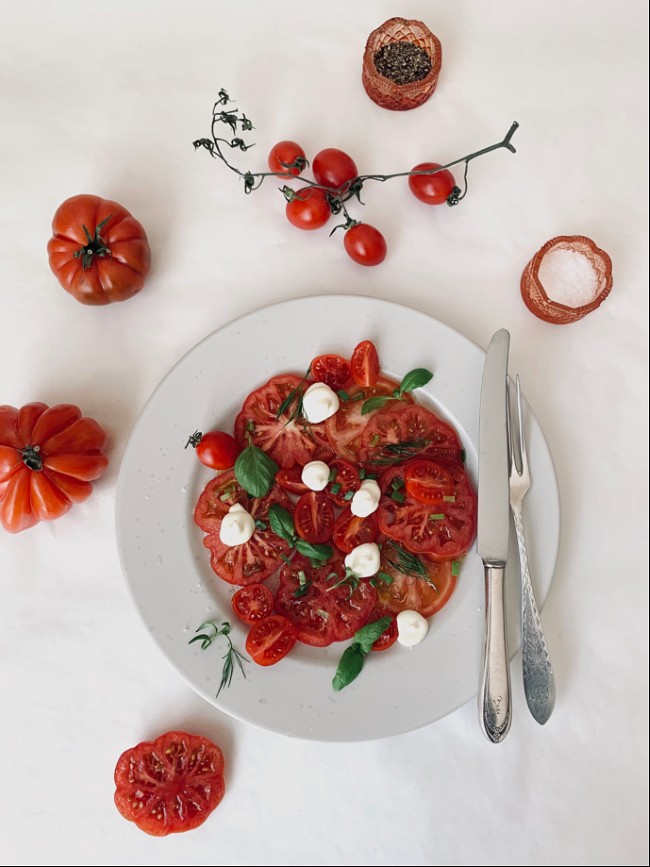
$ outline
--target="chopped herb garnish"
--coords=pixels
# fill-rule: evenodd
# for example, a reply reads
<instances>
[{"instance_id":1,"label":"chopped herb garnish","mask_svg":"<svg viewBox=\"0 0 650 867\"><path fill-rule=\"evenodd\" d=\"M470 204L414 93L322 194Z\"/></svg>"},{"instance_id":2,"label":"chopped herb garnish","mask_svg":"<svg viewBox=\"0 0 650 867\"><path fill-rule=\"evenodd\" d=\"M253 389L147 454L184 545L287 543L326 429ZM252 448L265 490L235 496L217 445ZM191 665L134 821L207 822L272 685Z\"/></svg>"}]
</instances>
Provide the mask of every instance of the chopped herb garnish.
<instances>
[{"instance_id":1,"label":"chopped herb garnish","mask_svg":"<svg viewBox=\"0 0 650 867\"><path fill-rule=\"evenodd\" d=\"M310 366L298 386L290 391L280 405L275 416L279 419L282 415L289 414L285 426L291 422L303 417L303 402L304 386L309 375L310 371Z\"/></svg>"},{"instance_id":2,"label":"chopped herb garnish","mask_svg":"<svg viewBox=\"0 0 650 867\"><path fill-rule=\"evenodd\" d=\"M398 490L393 489L390 495L391 499L397 502L401 503L405 503L405 494Z\"/></svg>"},{"instance_id":3,"label":"chopped herb garnish","mask_svg":"<svg viewBox=\"0 0 650 867\"><path fill-rule=\"evenodd\" d=\"M334 494L335 495L339 493L342 487L341 483L335 483L331 485L330 489L330 493Z\"/></svg>"},{"instance_id":4,"label":"chopped herb garnish","mask_svg":"<svg viewBox=\"0 0 650 867\"><path fill-rule=\"evenodd\" d=\"M268 525L263 521L259 519L255 519L255 525L257 529L261 531L265 531L268 527Z\"/></svg>"},{"instance_id":5,"label":"chopped herb garnish","mask_svg":"<svg viewBox=\"0 0 650 867\"><path fill-rule=\"evenodd\" d=\"M251 433L254 431L255 427L254 421L250 419L249 418L246 422L245 427L246 432Z\"/></svg>"},{"instance_id":6,"label":"chopped herb garnish","mask_svg":"<svg viewBox=\"0 0 650 867\"><path fill-rule=\"evenodd\" d=\"M235 667L237 664L245 679L245 672L242 663L250 661L237 651L233 644L229 634L231 628L229 622L225 621L218 625L212 621L207 621L198 627L197 632L208 630L190 639L189 644L200 641L202 650L207 649L219 635L225 637L228 643L227 653L223 656L224 662L220 684L216 696L218 696L223 688L230 686Z\"/></svg>"},{"instance_id":7,"label":"chopped herb garnish","mask_svg":"<svg viewBox=\"0 0 650 867\"><path fill-rule=\"evenodd\" d=\"M338 398L339 397L343 402L347 402L351 399L349 393L344 390L345 389L341 389L337 391Z\"/></svg>"},{"instance_id":8,"label":"chopped herb garnish","mask_svg":"<svg viewBox=\"0 0 650 867\"><path fill-rule=\"evenodd\" d=\"M454 495L447 495L443 496L443 502L455 503L456 499Z\"/></svg>"},{"instance_id":9,"label":"chopped herb garnish","mask_svg":"<svg viewBox=\"0 0 650 867\"><path fill-rule=\"evenodd\" d=\"M461 459L464 464L466 460L466 453L465 449L461 449Z\"/></svg>"},{"instance_id":10,"label":"chopped herb garnish","mask_svg":"<svg viewBox=\"0 0 650 867\"><path fill-rule=\"evenodd\" d=\"M330 471L328 478L329 483L330 482L334 482L337 476L337 471L336 467L332 467Z\"/></svg>"},{"instance_id":11,"label":"chopped herb garnish","mask_svg":"<svg viewBox=\"0 0 650 867\"><path fill-rule=\"evenodd\" d=\"M393 584L393 577L384 571L379 571L376 577L380 580L379 581L387 585Z\"/></svg>"},{"instance_id":12,"label":"chopped herb garnish","mask_svg":"<svg viewBox=\"0 0 650 867\"><path fill-rule=\"evenodd\" d=\"M428 571L422 560L416 555L408 551L393 541L386 542L386 544L383 554L386 563L397 571L423 580L435 587L431 579Z\"/></svg>"},{"instance_id":13,"label":"chopped herb garnish","mask_svg":"<svg viewBox=\"0 0 650 867\"><path fill-rule=\"evenodd\" d=\"M437 521L444 520L445 518L445 514L443 513L438 513L434 514L430 514L429 516L429 520L432 521Z\"/></svg>"},{"instance_id":14,"label":"chopped herb garnish","mask_svg":"<svg viewBox=\"0 0 650 867\"><path fill-rule=\"evenodd\" d=\"M362 468L364 467L360 468L358 473L359 475L360 480L364 480L366 477L366 472L364 468Z\"/></svg>"},{"instance_id":15,"label":"chopped herb garnish","mask_svg":"<svg viewBox=\"0 0 650 867\"><path fill-rule=\"evenodd\" d=\"M391 480L391 486L394 491L400 489L405 486L404 480L401 476L397 476Z\"/></svg>"},{"instance_id":16,"label":"chopped herb garnish","mask_svg":"<svg viewBox=\"0 0 650 867\"><path fill-rule=\"evenodd\" d=\"M390 466L416 456L425 450L431 441L424 439L414 439L412 440L407 440L397 443L388 443L382 446L378 452L367 462L376 466ZM370 447L373 448L379 443L379 437L376 443L371 440Z\"/></svg>"},{"instance_id":17,"label":"chopped herb garnish","mask_svg":"<svg viewBox=\"0 0 650 867\"><path fill-rule=\"evenodd\" d=\"M353 499L354 495L354 491L351 490L346 492L343 496L344 501L349 501Z\"/></svg>"},{"instance_id":18,"label":"chopped herb garnish","mask_svg":"<svg viewBox=\"0 0 650 867\"><path fill-rule=\"evenodd\" d=\"M457 560L452 561L451 573L452 571L452 576L457 577L460 573L461 561Z\"/></svg>"},{"instance_id":19,"label":"chopped herb garnish","mask_svg":"<svg viewBox=\"0 0 650 867\"><path fill-rule=\"evenodd\" d=\"M308 580L304 570L298 570L297 577L299 582L299 586L294 592L293 597L298 598L306 594L312 582Z\"/></svg>"}]
</instances>

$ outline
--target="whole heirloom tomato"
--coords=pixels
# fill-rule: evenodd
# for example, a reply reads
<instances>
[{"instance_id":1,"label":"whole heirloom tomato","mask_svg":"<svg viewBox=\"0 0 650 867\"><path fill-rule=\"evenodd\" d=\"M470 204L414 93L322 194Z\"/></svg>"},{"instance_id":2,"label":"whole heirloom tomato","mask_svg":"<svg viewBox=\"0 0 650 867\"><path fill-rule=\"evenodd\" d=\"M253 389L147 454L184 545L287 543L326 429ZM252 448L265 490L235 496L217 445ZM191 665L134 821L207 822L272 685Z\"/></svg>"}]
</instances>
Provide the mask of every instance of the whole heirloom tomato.
<instances>
[{"instance_id":1,"label":"whole heirloom tomato","mask_svg":"<svg viewBox=\"0 0 650 867\"><path fill-rule=\"evenodd\" d=\"M92 195L78 195L64 201L55 212L52 226L53 236L48 243L49 265L63 287L80 302L89 305L102 305L129 299L142 289L151 266L151 253L144 228L129 212L118 203Z\"/></svg>"},{"instance_id":2,"label":"whole heirloom tomato","mask_svg":"<svg viewBox=\"0 0 650 867\"><path fill-rule=\"evenodd\" d=\"M97 422L82 415L77 406L65 404L48 407L43 403L30 403L20 409L10 406L0 406L0 521L6 530L15 534L30 527L42 520L52 520L66 513L73 504L84 501L92 492L91 482L102 475L108 464L108 458L102 453L106 440L106 434Z\"/></svg>"}]
</instances>

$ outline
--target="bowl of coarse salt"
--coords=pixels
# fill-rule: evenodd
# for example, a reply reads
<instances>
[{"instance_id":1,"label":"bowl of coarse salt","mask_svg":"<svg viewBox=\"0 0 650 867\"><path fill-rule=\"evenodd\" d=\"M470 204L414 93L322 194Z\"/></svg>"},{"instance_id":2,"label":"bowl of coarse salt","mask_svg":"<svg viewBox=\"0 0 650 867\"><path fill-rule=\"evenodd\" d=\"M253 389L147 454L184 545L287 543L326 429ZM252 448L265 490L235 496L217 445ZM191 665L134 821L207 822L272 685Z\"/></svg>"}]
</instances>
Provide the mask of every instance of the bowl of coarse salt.
<instances>
[{"instance_id":1,"label":"bowl of coarse salt","mask_svg":"<svg viewBox=\"0 0 650 867\"><path fill-rule=\"evenodd\" d=\"M612 286L612 259L590 239L583 236L558 236L548 241L531 259L524 270L521 279L521 293L526 306L537 316L547 322L555 324L566 324L579 320L597 308L610 293Z\"/></svg>"}]
</instances>

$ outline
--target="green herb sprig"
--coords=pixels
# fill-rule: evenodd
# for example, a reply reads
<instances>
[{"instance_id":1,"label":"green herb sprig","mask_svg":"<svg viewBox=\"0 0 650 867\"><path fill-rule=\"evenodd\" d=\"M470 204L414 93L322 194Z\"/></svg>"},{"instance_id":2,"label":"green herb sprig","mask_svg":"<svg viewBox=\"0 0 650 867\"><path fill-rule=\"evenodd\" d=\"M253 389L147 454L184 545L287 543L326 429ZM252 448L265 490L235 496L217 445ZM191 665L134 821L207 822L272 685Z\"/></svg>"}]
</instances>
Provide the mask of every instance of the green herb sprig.
<instances>
[{"instance_id":1,"label":"green herb sprig","mask_svg":"<svg viewBox=\"0 0 650 867\"><path fill-rule=\"evenodd\" d=\"M239 455L234 466L234 474L241 487L254 497L262 497L267 495L272 487L275 476L279 468L269 455L253 444L251 434L247 432L248 445Z\"/></svg>"},{"instance_id":2,"label":"green herb sprig","mask_svg":"<svg viewBox=\"0 0 650 867\"><path fill-rule=\"evenodd\" d=\"M225 637L228 643L227 653L222 657L224 661L220 683L216 696L218 697L222 689L230 686L236 664L245 679L246 675L243 666L243 662L251 662L241 654L234 646L230 637L230 623L225 621L218 625L213 621L206 621L200 625L196 631L209 630L193 637L187 644L191 644L201 641L201 649L204 650L211 646L215 639L220 636Z\"/></svg>"},{"instance_id":3,"label":"green herb sprig","mask_svg":"<svg viewBox=\"0 0 650 867\"><path fill-rule=\"evenodd\" d=\"M270 506L268 517L270 526L274 533L284 540L299 553L308 558L315 569L323 565L333 556L333 550L330 545L322 544L311 544L297 535L291 513L276 502Z\"/></svg>"},{"instance_id":4,"label":"green herb sprig","mask_svg":"<svg viewBox=\"0 0 650 867\"><path fill-rule=\"evenodd\" d=\"M310 373L310 366L296 388L291 389L280 405L276 413L276 418L279 418L290 410L285 426L291 422L299 419L304 418L303 403L304 386ZM295 402L295 406L292 406Z\"/></svg>"},{"instance_id":5,"label":"green herb sprig","mask_svg":"<svg viewBox=\"0 0 650 867\"><path fill-rule=\"evenodd\" d=\"M383 408L388 402L396 400L404 400L404 396L417 388L424 387L433 377L433 373L425 368L417 368L407 373L403 378L399 386L389 395L376 395L366 400L361 407L361 414L365 415L376 410Z\"/></svg>"},{"instance_id":6,"label":"green herb sprig","mask_svg":"<svg viewBox=\"0 0 650 867\"><path fill-rule=\"evenodd\" d=\"M344 652L339 662L332 684L335 691L340 691L357 678L362 669L366 655L371 651L373 645L390 625L393 620L389 615L367 624L355 633L353 642Z\"/></svg>"},{"instance_id":7,"label":"green herb sprig","mask_svg":"<svg viewBox=\"0 0 650 867\"><path fill-rule=\"evenodd\" d=\"M366 462L378 467L389 466L396 464L417 456L423 452L431 442L426 439L413 439L395 443L388 443L381 447L374 456Z\"/></svg>"},{"instance_id":8,"label":"green herb sprig","mask_svg":"<svg viewBox=\"0 0 650 867\"><path fill-rule=\"evenodd\" d=\"M384 559L386 563L397 571L425 581L437 590L437 588L432 580L426 567L422 560L416 555L408 551L394 541L388 541L385 546L383 552Z\"/></svg>"}]
</instances>

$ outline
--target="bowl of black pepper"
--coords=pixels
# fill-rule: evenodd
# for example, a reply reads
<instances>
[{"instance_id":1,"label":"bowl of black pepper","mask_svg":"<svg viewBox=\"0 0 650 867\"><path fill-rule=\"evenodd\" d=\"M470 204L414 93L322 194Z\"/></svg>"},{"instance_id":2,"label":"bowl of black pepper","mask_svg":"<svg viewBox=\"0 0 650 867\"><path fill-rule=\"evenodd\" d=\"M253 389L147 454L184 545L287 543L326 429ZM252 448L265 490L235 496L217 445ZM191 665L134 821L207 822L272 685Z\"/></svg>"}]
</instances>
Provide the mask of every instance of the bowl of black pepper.
<instances>
[{"instance_id":1,"label":"bowl of black pepper","mask_svg":"<svg viewBox=\"0 0 650 867\"><path fill-rule=\"evenodd\" d=\"M407 110L417 107L429 99L436 87L442 61L442 47L440 41L423 22L396 17L388 20L372 32L368 38L364 54L362 77L364 87L369 96L377 105L392 110Z\"/></svg>"}]
</instances>

